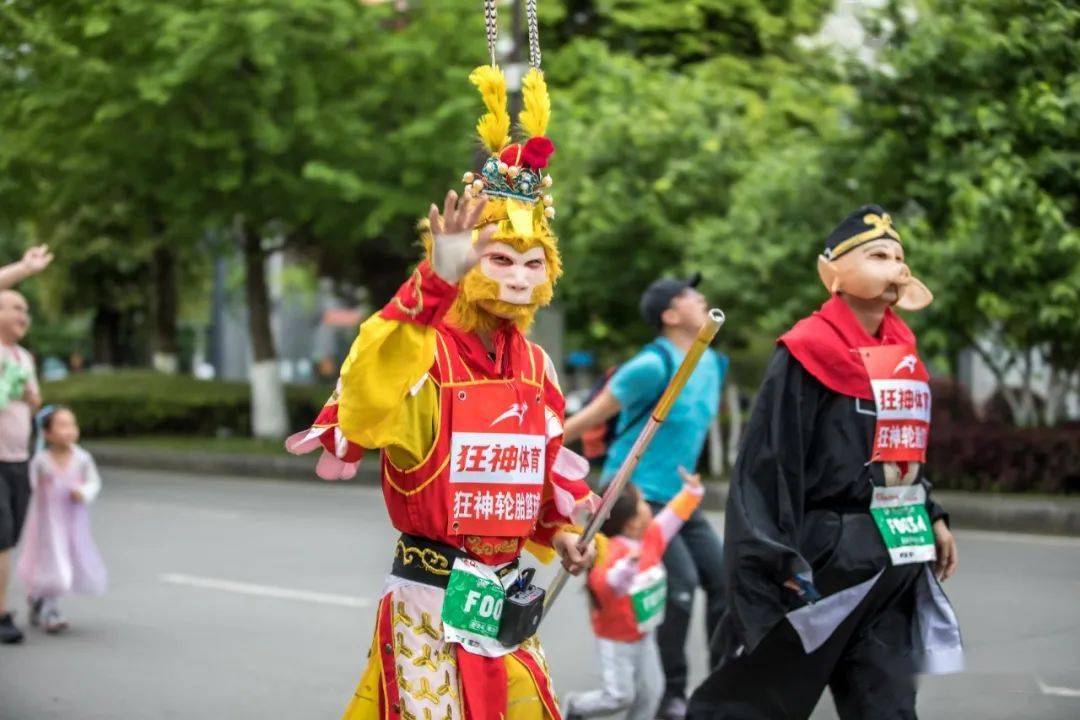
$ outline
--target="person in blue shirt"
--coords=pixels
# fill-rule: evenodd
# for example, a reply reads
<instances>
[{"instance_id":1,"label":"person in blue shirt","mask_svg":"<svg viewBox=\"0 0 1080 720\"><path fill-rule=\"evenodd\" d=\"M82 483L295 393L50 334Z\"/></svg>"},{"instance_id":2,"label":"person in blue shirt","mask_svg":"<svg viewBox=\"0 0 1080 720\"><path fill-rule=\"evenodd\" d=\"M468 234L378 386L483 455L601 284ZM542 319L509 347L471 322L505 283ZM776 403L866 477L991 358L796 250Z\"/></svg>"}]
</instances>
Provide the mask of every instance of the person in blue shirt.
<instances>
[{"instance_id":1,"label":"person in blue shirt","mask_svg":"<svg viewBox=\"0 0 1080 720\"><path fill-rule=\"evenodd\" d=\"M602 484L607 485L625 459L652 409L707 318L708 306L704 297L696 288L702 276L698 273L687 279L666 278L655 281L643 293L640 304L642 318L659 332L657 338L616 370L604 389L583 409L565 422L565 442L577 440L585 430L603 423L618 413L617 425L602 472ZM665 691L659 718L682 720L686 712L687 659L685 647L695 591L700 585L707 595L706 637L711 637L724 611L723 549L719 535L702 512L697 509L670 543L663 559L668 576L668 595L665 619L656 632L665 676ZM726 356L707 350L636 468L632 480L656 511L676 496L682 485L678 467L694 470L707 438L709 426L718 413L723 380L728 364Z\"/></svg>"}]
</instances>

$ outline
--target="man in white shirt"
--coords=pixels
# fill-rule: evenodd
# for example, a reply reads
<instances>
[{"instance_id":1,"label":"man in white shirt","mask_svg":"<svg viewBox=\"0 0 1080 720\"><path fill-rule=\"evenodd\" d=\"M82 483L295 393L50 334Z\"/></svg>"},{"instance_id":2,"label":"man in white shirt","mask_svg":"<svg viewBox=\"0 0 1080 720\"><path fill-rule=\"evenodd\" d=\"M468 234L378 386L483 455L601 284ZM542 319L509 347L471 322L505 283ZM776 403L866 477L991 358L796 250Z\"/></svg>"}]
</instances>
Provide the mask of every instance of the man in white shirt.
<instances>
[{"instance_id":1,"label":"man in white shirt","mask_svg":"<svg viewBox=\"0 0 1080 720\"><path fill-rule=\"evenodd\" d=\"M28 467L30 456L30 442L33 414L42 406L33 355L19 345L30 327L29 305L21 293L8 289L0 289L0 644L20 643L24 636L15 625L7 606L7 592L10 576L12 550L18 541L30 498ZM0 288L7 287L43 270L53 259L46 246L29 249L21 261L0 268Z\"/></svg>"}]
</instances>

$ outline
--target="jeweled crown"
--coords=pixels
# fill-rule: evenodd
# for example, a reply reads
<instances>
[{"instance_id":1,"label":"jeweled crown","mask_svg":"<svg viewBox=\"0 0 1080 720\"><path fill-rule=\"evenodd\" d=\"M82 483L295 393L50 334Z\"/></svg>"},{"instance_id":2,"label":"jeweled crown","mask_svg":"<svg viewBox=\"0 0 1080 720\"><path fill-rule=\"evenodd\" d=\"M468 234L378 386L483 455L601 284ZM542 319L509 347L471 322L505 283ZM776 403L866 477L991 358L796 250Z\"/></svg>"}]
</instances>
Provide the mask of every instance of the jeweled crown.
<instances>
[{"instance_id":1,"label":"jeweled crown","mask_svg":"<svg viewBox=\"0 0 1080 720\"><path fill-rule=\"evenodd\" d=\"M472 194L484 194L491 198L502 198L514 205L518 203L533 206L542 202L543 212L539 217L550 219L556 215L549 190L553 183L551 175L543 172L556 148L545 134L550 114L550 102L542 72L535 68L529 70L522 82L523 109L519 116L521 127L529 137L523 142L510 144L510 119L506 109L506 88L504 76L498 66L480 66L470 75L470 79L479 89L488 111L477 123L477 132L491 153L478 172L466 172L461 179Z\"/></svg>"},{"instance_id":2,"label":"jeweled crown","mask_svg":"<svg viewBox=\"0 0 1080 720\"><path fill-rule=\"evenodd\" d=\"M482 192L491 197L499 197L531 203L542 202L548 207L552 207L552 197L545 192L553 183L551 175L543 174L542 169L529 166L523 163L521 158L523 145L512 145L499 156L493 155L487 159L479 173L467 172L463 177L463 182L470 186L474 193ZM546 140L546 138L534 138L534 140ZM546 215L552 218L553 212Z\"/></svg>"}]
</instances>

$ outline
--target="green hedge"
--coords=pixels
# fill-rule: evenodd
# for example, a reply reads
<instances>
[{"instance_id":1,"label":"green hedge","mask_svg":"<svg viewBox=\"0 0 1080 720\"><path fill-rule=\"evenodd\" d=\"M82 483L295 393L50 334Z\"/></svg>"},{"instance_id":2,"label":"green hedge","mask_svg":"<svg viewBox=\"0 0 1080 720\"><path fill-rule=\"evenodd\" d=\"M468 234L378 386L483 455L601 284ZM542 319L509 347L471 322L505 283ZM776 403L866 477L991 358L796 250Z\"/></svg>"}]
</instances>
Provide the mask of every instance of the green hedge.
<instances>
[{"instance_id":1,"label":"green hedge","mask_svg":"<svg viewBox=\"0 0 1080 720\"><path fill-rule=\"evenodd\" d=\"M91 438L156 435L186 435L211 436L227 433L250 435L250 394L248 385L242 382L206 381L183 375L167 375L145 370L124 370L107 373L82 373L57 382L44 383L42 390L44 402L69 405L76 413L84 435ZM290 385L286 389L290 426L300 430L313 420L332 389L310 385Z\"/></svg>"}]
</instances>

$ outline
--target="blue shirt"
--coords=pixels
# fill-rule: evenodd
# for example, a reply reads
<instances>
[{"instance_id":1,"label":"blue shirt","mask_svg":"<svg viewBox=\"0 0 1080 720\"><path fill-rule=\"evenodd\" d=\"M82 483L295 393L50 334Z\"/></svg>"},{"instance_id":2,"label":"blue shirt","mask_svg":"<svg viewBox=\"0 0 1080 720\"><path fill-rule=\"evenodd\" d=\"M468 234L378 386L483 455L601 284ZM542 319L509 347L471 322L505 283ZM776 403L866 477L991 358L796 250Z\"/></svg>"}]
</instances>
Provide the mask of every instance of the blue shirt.
<instances>
[{"instance_id":1,"label":"blue shirt","mask_svg":"<svg viewBox=\"0 0 1080 720\"><path fill-rule=\"evenodd\" d=\"M728 358L708 348L637 466L632 479L648 501L663 503L670 501L683 485L677 469L680 465L693 472L707 437L708 426L719 410L722 383L728 366ZM609 448L602 475L602 483L606 484L614 475L628 454L640 431L647 421L651 410L685 354L666 338L660 337L655 341L661 351L668 354L670 371L655 349L643 350L619 367L606 386L618 400L622 408L618 419L615 439ZM632 428L625 426L640 416Z\"/></svg>"}]
</instances>

